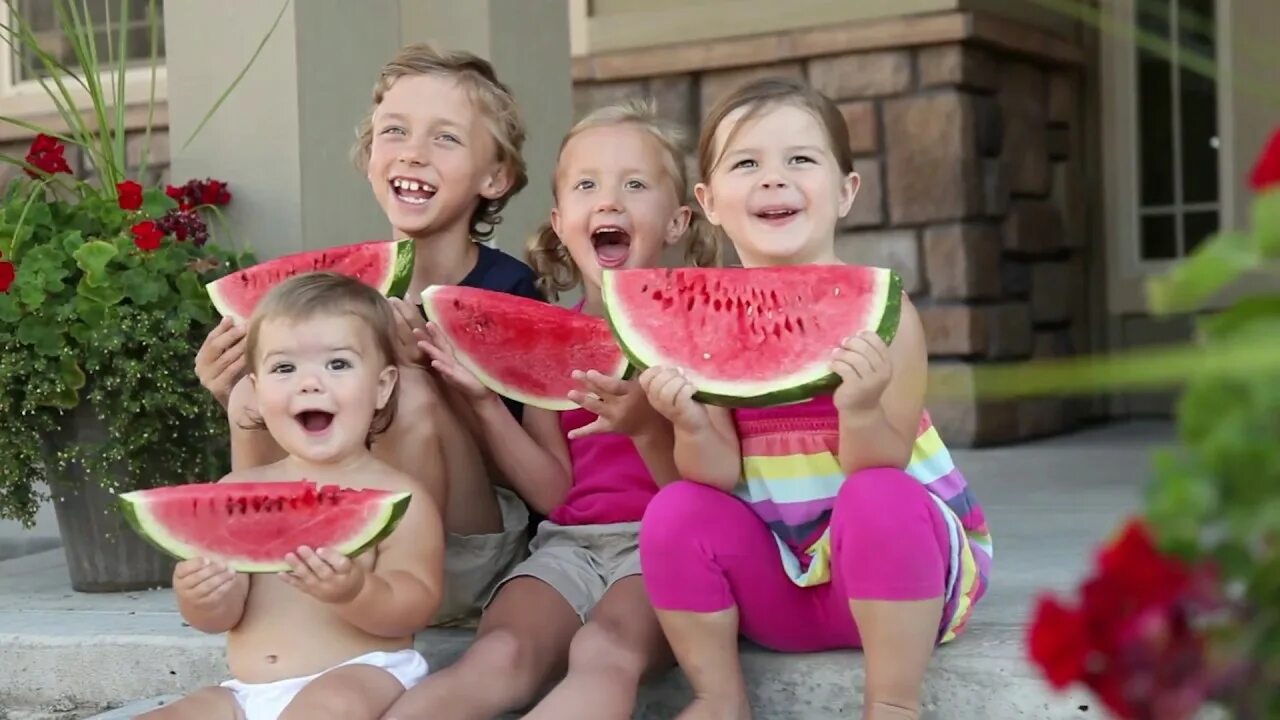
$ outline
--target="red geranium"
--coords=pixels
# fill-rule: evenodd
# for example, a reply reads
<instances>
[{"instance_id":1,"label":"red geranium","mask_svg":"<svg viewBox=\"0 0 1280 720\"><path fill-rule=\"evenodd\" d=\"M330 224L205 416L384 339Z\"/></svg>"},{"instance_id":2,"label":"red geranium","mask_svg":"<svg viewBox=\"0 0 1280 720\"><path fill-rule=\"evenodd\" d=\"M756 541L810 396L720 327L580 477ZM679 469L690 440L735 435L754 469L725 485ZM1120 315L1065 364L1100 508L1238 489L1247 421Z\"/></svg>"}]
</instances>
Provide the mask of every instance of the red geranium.
<instances>
[{"instance_id":1,"label":"red geranium","mask_svg":"<svg viewBox=\"0 0 1280 720\"><path fill-rule=\"evenodd\" d=\"M143 221L132 226L131 231L133 235L135 244L141 251L150 252L159 248L165 235L164 231L159 228L155 222L151 221Z\"/></svg>"},{"instance_id":2,"label":"red geranium","mask_svg":"<svg viewBox=\"0 0 1280 720\"><path fill-rule=\"evenodd\" d=\"M1250 185L1258 193L1273 187L1280 186L1280 127L1271 135L1271 137L1251 172Z\"/></svg>"},{"instance_id":3,"label":"red geranium","mask_svg":"<svg viewBox=\"0 0 1280 720\"><path fill-rule=\"evenodd\" d=\"M1179 559L1160 552L1146 527L1136 519L1127 524L1116 541L1102 548L1096 557L1094 573L1082 584L1080 607L1070 607L1049 596L1039 598L1028 636L1028 654L1054 688L1062 689L1078 681L1091 688L1115 717L1177 719L1191 717L1211 690L1205 639L1193 626L1192 617L1212 606L1214 582L1207 567L1189 567Z\"/></svg>"},{"instance_id":4,"label":"red geranium","mask_svg":"<svg viewBox=\"0 0 1280 720\"><path fill-rule=\"evenodd\" d=\"M0 293L6 293L10 288L16 277L16 269L12 262L0 260Z\"/></svg>"},{"instance_id":5,"label":"red geranium","mask_svg":"<svg viewBox=\"0 0 1280 720\"><path fill-rule=\"evenodd\" d=\"M170 185L166 187L166 194L177 202L180 210L189 210L199 205L220 206L228 204L231 199L231 194L227 188L227 182L207 178L203 180L191 180L181 186Z\"/></svg>"},{"instance_id":6,"label":"red geranium","mask_svg":"<svg viewBox=\"0 0 1280 720\"><path fill-rule=\"evenodd\" d=\"M143 187L135 181L127 180L117 184L118 202L120 208L127 211L135 211L141 208L143 201Z\"/></svg>"},{"instance_id":7,"label":"red geranium","mask_svg":"<svg viewBox=\"0 0 1280 720\"><path fill-rule=\"evenodd\" d=\"M28 164L49 175L61 173L72 174L72 171L64 156L65 146L55 138L44 134L38 134L30 147L25 159ZM31 177L38 179L41 175L27 168L26 173Z\"/></svg>"}]
</instances>

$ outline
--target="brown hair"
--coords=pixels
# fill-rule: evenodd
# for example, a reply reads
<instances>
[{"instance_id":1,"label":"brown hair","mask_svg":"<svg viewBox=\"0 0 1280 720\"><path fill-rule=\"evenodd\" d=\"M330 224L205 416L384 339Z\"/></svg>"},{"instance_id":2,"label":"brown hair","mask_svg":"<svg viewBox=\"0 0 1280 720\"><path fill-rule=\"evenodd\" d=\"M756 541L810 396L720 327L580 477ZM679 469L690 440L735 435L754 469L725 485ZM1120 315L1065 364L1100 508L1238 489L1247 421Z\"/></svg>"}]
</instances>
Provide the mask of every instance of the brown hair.
<instances>
[{"instance_id":1,"label":"brown hair","mask_svg":"<svg viewBox=\"0 0 1280 720\"><path fill-rule=\"evenodd\" d=\"M372 108L359 126L357 142L352 150L353 161L360 170L366 171L372 147L372 125L373 113L383 100L386 93L399 78L407 76L428 75L453 79L463 87L481 115L497 147L497 159L509 173L510 186L502 196L493 200L482 198L471 216L471 236L483 240L490 239L501 220L500 214L509 200L528 184L527 168L521 152L527 132L516 102L509 88L498 80L493 66L486 60L468 52L437 49L428 43L405 45L381 70L372 92Z\"/></svg>"},{"instance_id":2,"label":"brown hair","mask_svg":"<svg viewBox=\"0 0 1280 720\"><path fill-rule=\"evenodd\" d=\"M848 138L848 128L842 113L829 98L800 80L780 77L770 77L744 83L715 104L703 122L698 149L699 168L703 182L708 182L734 136L747 121L769 108L788 104L810 111L826 131L831 150L843 175L853 172L853 160ZM742 107L748 108L719 148L715 147L717 130L727 116Z\"/></svg>"},{"instance_id":3,"label":"brown hair","mask_svg":"<svg viewBox=\"0 0 1280 720\"><path fill-rule=\"evenodd\" d=\"M692 265L702 267L714 266L719 261L719 247L714 233L689 199L690 186L684 161L684 136L679 130L659 118L653 101L634 99L596 109L577 122L563 138L557 156L557 161L572 138L590 129L625 124L632 124L649 133L663 148L663 163L679 202L690 207L693 216L683 238L686 243L685 260ZM564 245L549 223L545 222L527 243L527 260L538 276L537 286L549 300L555 301L560 293L576 287L581 281L581 274ZM553 172L552 181L553 200L557 194L556 182L557 172Z\"/></svg>"},{"instance_id":4,"label":"brown hair","mask_svg":"<svg viewBox=\"0 0 1280 720\"><path fill-rule=\"evenodd\" d=\"M271 289L258 304L249 320L244 351L250 373L257 373L258 349L262 324L268 319L283 319L301 321L321 316L352 315L369 328L382 361L388 365L397 364L397 354L394 334L395 322L394 311L386 299L375 289L353 278L332 272L308 272L290 278ZM384 407L375 411L365 446L370 445L374 437L387 429L394 419L399 389L397 380ZM245 429L266 430L261 417L251 418Z\"/></svg>"}]
</instances>

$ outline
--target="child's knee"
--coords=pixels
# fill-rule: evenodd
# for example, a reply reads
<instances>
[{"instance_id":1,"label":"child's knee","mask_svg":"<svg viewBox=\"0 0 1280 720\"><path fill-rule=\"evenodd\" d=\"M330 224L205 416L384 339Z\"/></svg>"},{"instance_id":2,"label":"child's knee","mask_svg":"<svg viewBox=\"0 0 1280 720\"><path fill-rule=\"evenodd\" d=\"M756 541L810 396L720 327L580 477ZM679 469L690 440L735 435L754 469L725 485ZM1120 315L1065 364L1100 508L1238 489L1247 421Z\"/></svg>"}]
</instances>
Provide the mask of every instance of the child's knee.
<instances>
[{"instance_id":1,"label":"child's knee","mask_svg":"<svg viewBox=\"0 0 1280 720\"><path fill-rule=\"evenodd\" d=\"M841 487L835 501L833 516L839 520L840 531L846 534L852 533L862 537L881 539L902 531L904 522L913 517L926 517L934 511L928 490L916 479L899 469L885 467L860 470L851 475Z\"/></svg>"},{"instance_id":2,"label":"child's knee","mask_svg":"<svg viewBox=\"0 0 1280 720\"><path fill-rule=\"evenodd\" d=\"M647 663L640 648L635 647L635 643L613 623L593 620L584 625L574 636L570 646L570 671L610 671L638 678L644 673Z\"/></svg>"},{"instance_id":3,"label":"child's knee","mask_svg":"<svg viewBox=\"0 0 1280 720\"><path fill-rule=\"evenodd\" d=\"M459 662L459 667L478 677L499 677L514 685L524 685L540 674L538 664L547 662L547 658L539 657L533 643L506 629L498 628L479 636Z\"/></svg>"},{"instance_id":4,"label":"child's knee","mask_svg":"<svg viewBox=\"0 0 1280 720\"><path fill-rule=\"evenodd\" d=\"M715 504L724 499L732 499L720 490L692 481L680 480L666 485L649 501L642 519L639 540L642 555L653 553L666 554L668 550L686 551L691 537L700 535L708 517L713 516Z\"/></svg>"}]
</instances>

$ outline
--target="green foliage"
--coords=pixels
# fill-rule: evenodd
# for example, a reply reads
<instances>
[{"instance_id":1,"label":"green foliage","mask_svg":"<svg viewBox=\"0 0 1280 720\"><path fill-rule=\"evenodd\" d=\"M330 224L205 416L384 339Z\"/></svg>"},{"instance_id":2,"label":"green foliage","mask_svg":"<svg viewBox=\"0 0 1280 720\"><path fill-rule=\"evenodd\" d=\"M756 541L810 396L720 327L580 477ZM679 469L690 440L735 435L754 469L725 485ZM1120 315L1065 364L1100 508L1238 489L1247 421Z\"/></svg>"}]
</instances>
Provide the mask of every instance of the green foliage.
<instances>
[{"instance_id":1,"label":"green foliage","mask_svg":"<svg viewBox=\"0 0 1280 720\"><path fill-rule=\"evenodd\" d=\"M11 184L0 205L0 257L16 266L16 280L0 297L0 437L0 511L0 516L30 521L41 498L40 482L57 492L58 470L73 458L84 463L90 476L113 491L125 491L140 483L186 482L218 475L224 465L225 415L213 399L201 388L192 370L195 349L218 318L203 285L250 261L207 243L202 247L168 237L152 252L136 245L130 227L148 218L147 205L140 211L126 211L92 187L80 185L76 194L59 194L44 183L21 181ZM105 435L92 441L67 444L53 441L65 434L72 410L87 402L101 419ZM177 204L158 190L149 199L151 212L167 213Z\"/></svg>"}]
</instances>

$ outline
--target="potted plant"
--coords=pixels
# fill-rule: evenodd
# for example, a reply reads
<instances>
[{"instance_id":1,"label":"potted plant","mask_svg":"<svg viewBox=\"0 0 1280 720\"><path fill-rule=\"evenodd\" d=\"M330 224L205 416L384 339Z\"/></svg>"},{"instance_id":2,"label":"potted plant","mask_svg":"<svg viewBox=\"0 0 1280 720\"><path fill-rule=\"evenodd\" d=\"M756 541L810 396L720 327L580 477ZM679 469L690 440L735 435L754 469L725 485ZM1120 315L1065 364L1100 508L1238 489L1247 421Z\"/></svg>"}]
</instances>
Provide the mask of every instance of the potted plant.
<instances>
[{"instance_id":1,"label":"potted plant","mask_svg":"<svg viewBox=\"0 0 1280 720\"><path fill-rule=\"evenodd\" d=\"M215 180L192 181L180 186L146 187L127 176L125 162L124 61L117 63L106 88L94 45L96 32L74 2L58 0L56 9L64 37L79 61L74 71L44 51L10 0L10 24L0 31L9 48L25 48L40 60L45 88L68 128L61 133L10 118L0 118L38 133L24 158L0 157L25 171L0 194L0 408L0 516L30 524L40 502L52 497L74 587L77 591L120 591L168 585L173 563L127 529L115 507L115 494L137 488L210 480L226 469L225 414L200 386L193 371L194 353L217 317L203 285L251 261L248 252L236 252L210 240L208 221L232 198L225 184ZM75 178L65 155L68 146L78 147L93 181ZM92 106L84 113L72 103L71 85L86 90ZM128 17L116 19L121 57L126 51ZM151 4L152 70L160 27Z\"/></svg>"}]
</instances>

